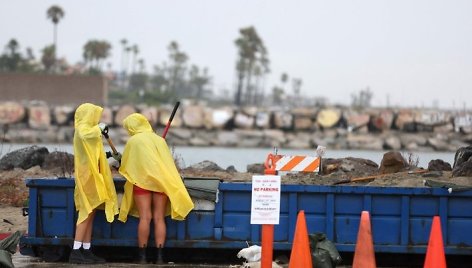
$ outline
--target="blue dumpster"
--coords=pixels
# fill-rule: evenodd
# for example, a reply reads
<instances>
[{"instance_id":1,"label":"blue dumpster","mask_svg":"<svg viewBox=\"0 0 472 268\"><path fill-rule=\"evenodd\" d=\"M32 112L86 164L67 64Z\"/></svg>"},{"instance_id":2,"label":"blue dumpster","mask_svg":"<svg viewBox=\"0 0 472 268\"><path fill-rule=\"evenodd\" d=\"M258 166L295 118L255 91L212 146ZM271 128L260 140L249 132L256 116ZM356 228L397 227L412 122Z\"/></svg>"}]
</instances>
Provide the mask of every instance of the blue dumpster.
<instances>
[{"instance_id":1,"label":"blue dumpster","mask_svg":"<svg viewBox=\"0 0 472 268\"><path fill-rule=\"evenodd\" d=\"M374 187L366 186L282 185L280 216L280 224L275 226L274 241L274 249L287 250L291 248L298 211L304 209L309 233L322 232L334 243L340 252L354 252L361 212L365 210L370 212L374 244L376 253L425 253L429 237L433 216L440 215L446 254L468 255L472 253L472 190L449 193L446 189L435 188ZM248 244L260 244L261 236L261 225L250 225L251 193L251 184L219 182L218 202L204 205L197 205L185 221L175 221L167 219L167 234L166 247L185 248L204 248L237 249L245 248ZM25 255L38 255L38 248L53 247L68 247L72 244L75 230L76 214L73 200L74 184L73 179L27 179L26 184L29 188L29 212L28 233L20 240L20 252ZM103 213L98 212L94 222L93 245L114 247L133 246L137 244L137 219L130 216L125 224L117 220L112 223L106 221ZM118 192L122 191L124 179L114 179Z\"/></svg>"}]
</instances>

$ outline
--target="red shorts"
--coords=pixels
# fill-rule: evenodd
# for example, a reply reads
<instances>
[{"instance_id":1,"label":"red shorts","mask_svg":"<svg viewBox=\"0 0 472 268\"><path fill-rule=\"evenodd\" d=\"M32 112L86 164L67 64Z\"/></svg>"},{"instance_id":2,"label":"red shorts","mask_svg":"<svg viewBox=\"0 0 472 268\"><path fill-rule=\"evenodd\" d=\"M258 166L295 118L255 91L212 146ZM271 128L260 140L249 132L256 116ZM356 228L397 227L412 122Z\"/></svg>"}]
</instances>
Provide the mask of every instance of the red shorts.
<instances>
[{"instance_id":1,"label":"red shorts","mask_svg":"<svg viewBox=\"0 0 472 268\"><path fill-rule=\"evenodd\" d=\"M164 193L160 192L154 192L138 187L140 186L133 185L133 191L134 195L143 195L153 193L164 195L165 195Z\"/></svg>"}]
</instances>

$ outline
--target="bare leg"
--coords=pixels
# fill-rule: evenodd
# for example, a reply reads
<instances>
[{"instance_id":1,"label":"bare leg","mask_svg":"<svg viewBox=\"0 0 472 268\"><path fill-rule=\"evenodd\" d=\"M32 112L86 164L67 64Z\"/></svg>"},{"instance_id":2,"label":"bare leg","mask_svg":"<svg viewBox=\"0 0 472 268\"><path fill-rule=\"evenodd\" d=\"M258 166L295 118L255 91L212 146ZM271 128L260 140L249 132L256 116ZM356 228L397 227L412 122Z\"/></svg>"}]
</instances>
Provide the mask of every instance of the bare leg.
<instances>
[{"instance_id":1,"label":"bare leg","mask_svg":"<svg viewBox=\"0 0 472 268\"><path fill-rule=\"evenodd\" d=\"M96 210L93 210L93 212L89 214L89 218L87 222L86 230L83 242L85 243L89 243L91 242L93 227L93 223L96 212Z\"/></svg>"},{"instance_id":2,"label":"bare leg","mask_svg":"<svg viewBox=\"0 0 472 268\"><path fill-rule=\"evenodd\" d=\"M152 215L154 223L154 231L156 247L159 248L164 246L166 235L166 230L165 215L167 202L168 198L166 195L158 193L153 193L153 215Z\"/></svg>"},{"instance_id":3,"label":"bare leg","mask_svg":"<svg viewBox=\"0 0 472 268\"><path fill-rule=\"evenodd\" d=\"M138 245L141 249L147 247L147 243L149 238L150 228L150 224L152 216L151 213L151 193L146 193L148 194L134 195L134 200L138 209L139 214L138 235Z\"/></svg>"},{"instance_id":4,"label":"bare leg","mask_svg":"<svg viewBox=\"0 0 472 268\"><path fill-rule=\"evenodd\" d=\"M94 216L95 216L95 211L94 209L83 222L79 223L76 227L75 237L75 241L86 242L90 242L91 240L92 229Z\"/></svg>"}]
</instances>

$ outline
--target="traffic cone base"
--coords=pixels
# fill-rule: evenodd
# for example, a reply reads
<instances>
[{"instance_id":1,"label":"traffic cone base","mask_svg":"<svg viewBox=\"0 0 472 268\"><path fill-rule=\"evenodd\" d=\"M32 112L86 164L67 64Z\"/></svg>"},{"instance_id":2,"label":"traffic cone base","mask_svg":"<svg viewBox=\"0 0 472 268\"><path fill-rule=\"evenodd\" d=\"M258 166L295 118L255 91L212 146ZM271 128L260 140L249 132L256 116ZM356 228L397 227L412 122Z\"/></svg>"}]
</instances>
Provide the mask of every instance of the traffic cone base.
<instances>
[{"instance_id":1,"label":"traffic cone base","mask_svg":"<svg viewBox=\"0 0 472 268\"><path fill-rule=\"evenodd\" d=\"M439 216L434 216L431 228L430 236L428 245L425 259L424 268L447 268L443 241L442 234L441 225Z\"/></svg>"},{"instance_id":2,"label":"traffic cone base","mask_svg":"<svg viewBox=\"0 0 472 268\"><path fill-rule=\"evenodd\" d=\"M302 209L298 214L295 230L291 253L290 257L289 268L293 268L312 267L312 260L308 234L306 221L304 212Z\"/></svg>"},{"instance_id":3,"label":"traffic cone base","mask_svg":"<svg viewBox=\"0 0 472 268\"><path fill-rule=\"evenodd\" d=\"M353 262L352 268L375 268L376 264L371 227L369 212L367 211L362 211L357 240L355 250Z\"/></svg>"}]
</instances>

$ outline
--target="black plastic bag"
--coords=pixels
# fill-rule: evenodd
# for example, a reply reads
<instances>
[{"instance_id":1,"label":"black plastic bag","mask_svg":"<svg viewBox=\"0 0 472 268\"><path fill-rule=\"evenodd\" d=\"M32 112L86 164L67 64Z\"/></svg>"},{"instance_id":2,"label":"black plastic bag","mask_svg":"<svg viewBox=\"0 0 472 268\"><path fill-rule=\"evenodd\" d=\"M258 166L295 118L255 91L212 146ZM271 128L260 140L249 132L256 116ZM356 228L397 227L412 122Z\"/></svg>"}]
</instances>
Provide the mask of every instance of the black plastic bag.
<instances>
[{"instance_id":1,"label":"black plastic bag","mask_svg":"<svg viewBox=\"0 0 472 268\"><path fill-rule=\"evenodd\" d=\"M10 235L4 239L0 241L0 267L4 267L13 268L14 266L12 262L12 256L16 251L21 235L22 235L20 231L16 231L16 232Z\"/></svg>"},{"instance_id":2,"label":"black plastic bag","mask_svg":"<svg viewBox=\"0 0 472 268\"><path fill-rule=\"evenodd\" d=\"M323 233L314 233L309 235L310 246L311 250L313 267L320 268L335 268L338 263L339 265L342 261L342 259L334 244L330 240L326 239L326 235Z\"/></svg>"}]
</instances>

